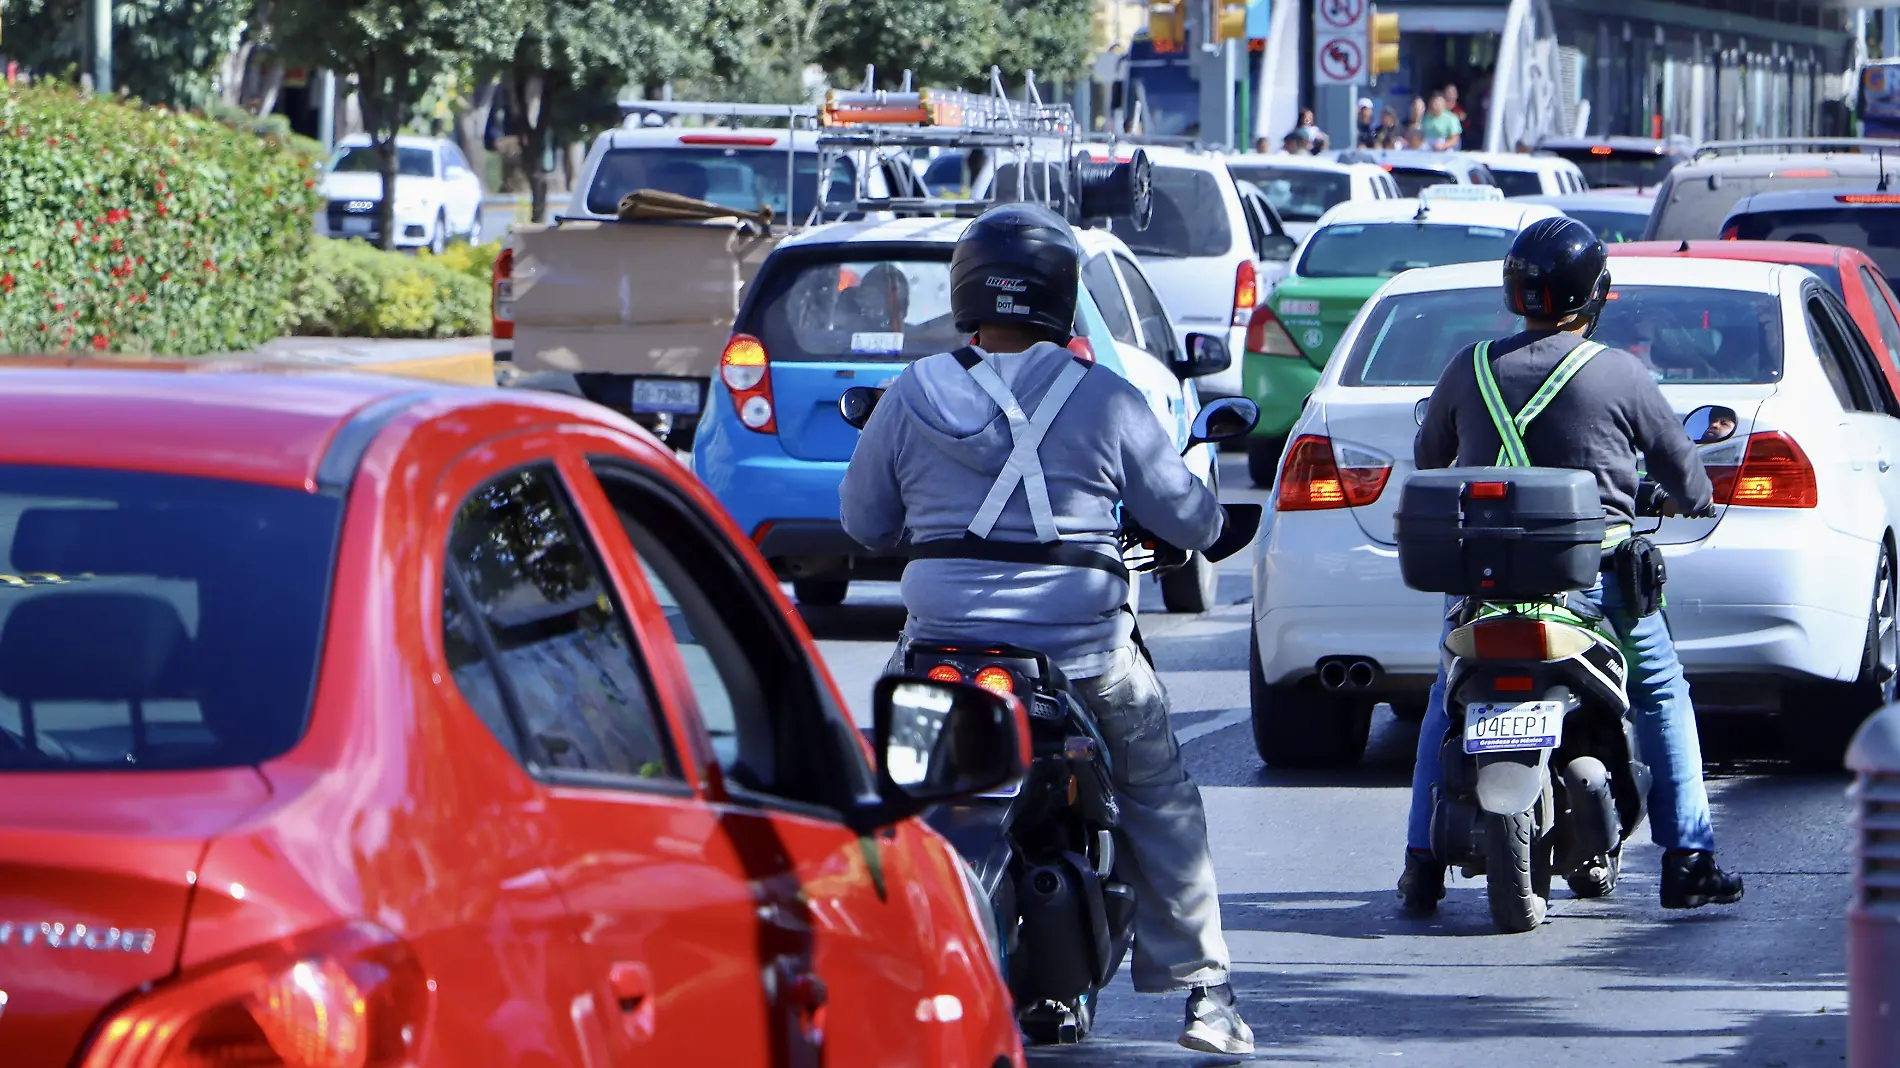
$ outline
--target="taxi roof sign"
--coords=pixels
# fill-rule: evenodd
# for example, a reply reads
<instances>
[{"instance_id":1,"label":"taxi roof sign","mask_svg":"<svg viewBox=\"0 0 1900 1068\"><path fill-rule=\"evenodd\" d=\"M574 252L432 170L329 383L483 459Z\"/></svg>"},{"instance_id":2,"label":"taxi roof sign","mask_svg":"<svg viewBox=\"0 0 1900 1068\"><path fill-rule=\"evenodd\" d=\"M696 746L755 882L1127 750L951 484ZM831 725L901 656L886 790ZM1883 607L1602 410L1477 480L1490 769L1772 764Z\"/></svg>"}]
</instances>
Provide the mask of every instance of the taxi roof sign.
<instances>
[{"instance_id":1,"label":"taxi roof sign","mask_svg":"<svg viewBox=\"0 0 1900 1068\"><path fill-rule=\"evenodd\" d=\"M1502 202L1506 199L1501 189L1491 185L1440 184L1421 189L1418 196L1421 206L1437 201L1454 202Z\"/></svg>"}]
</instances>

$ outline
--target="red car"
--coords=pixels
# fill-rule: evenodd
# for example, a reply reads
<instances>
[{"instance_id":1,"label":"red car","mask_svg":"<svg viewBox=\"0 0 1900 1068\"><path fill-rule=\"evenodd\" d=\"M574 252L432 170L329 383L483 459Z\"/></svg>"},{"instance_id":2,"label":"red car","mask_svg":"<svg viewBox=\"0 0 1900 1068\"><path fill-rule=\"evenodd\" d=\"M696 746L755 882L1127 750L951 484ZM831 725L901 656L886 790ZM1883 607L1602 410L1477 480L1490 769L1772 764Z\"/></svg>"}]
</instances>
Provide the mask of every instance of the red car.
<instances>
[{"instance_id":1,"label":"red car","mask_svg":"<svg viewBox=\"0 0 1900 1068\"><path fill-rule=\"evenodd\" d=\"M1805 242L1785 241L1692 240L1619 243L1607 246L1611 256L1678 256L1687 258L1759 261L1806 266L1841 297L1874 351L1882 357L1881 368L1895 390L1900 392L1900 302L1888 285L1880 269L1868 255L1857 248Z\"/></svg>"},{"instance_id":2,"label":"red car","mask_svg":"<svg viewBox=\"0 0 1900 1068\"><path fill-rule=\"evenodd\" d=\"M1022 1065L1019 1035L967 866L914 816L928 801L1006 784L1028 760L1027 724L1017 701L933 683L879 686L879 738L934 720L958 756L946 769L901 746L908 791L865 748L802 626L760 558L694 477L647 435L605 410L551 394L444 387L389 378L15 368L0 378L0 890L0 1063L87 1068L716 1065Z\"/></svg>"}]
</instances>

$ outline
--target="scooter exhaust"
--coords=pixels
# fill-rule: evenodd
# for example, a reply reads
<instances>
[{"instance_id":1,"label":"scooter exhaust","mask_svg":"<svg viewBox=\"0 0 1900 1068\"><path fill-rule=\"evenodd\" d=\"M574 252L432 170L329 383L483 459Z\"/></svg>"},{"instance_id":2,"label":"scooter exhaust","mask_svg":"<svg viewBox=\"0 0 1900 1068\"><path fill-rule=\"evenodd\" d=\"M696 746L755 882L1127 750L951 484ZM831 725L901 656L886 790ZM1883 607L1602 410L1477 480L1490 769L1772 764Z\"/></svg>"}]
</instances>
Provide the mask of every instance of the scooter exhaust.
<instances>
[{"instance_id":1,"label":"scooter exhaust","mask_svg":"<svg viewBox=\"0 0 1900 1068\"><path fill-rule=\"evenodd\" d=\"M1319 682L1323 688L1334 691L1345 690L1367 690L1378 682L1381 673L1377 664L1368 658L1337 657L1319 661L1316 666Z\"/></svg>"}]
</instances>

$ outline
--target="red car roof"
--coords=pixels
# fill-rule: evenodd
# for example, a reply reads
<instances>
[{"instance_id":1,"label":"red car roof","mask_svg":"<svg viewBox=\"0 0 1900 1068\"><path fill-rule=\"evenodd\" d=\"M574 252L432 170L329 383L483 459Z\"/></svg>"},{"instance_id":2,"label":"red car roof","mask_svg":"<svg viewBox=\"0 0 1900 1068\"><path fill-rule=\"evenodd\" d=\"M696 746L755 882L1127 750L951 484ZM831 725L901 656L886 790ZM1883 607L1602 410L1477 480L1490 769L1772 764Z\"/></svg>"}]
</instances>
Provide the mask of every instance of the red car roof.
<instances>
[{"instance_id":1,"label":"red car roof","mask_svg":"<svg viewBox=\"0 0 1900 1068\"><path fill-rule=\"evenodd\" d=\"M187 362L76 365L69 360L21 358L0 362L0 463L103 467L178 473L314 489L316 471L334 434L353 414L383 398L430 388L430 383L389 377L324 374L249 374L204 372Z\"/></svg>"},{"instance_id":2,"label":"red car roof","mask_svg":"<svg viewBox=\"0 0 1900 1068\"><path fill-rule=\"evenodd\" d=\"M1741 260L1802 265L1837 265L1844 250L1837 246L1809 242L1779 241L1690 240L1686 241L1643 241L1608 245L1610 256L1679 256L1690 258Z\"/></svg>"}]
</instances>

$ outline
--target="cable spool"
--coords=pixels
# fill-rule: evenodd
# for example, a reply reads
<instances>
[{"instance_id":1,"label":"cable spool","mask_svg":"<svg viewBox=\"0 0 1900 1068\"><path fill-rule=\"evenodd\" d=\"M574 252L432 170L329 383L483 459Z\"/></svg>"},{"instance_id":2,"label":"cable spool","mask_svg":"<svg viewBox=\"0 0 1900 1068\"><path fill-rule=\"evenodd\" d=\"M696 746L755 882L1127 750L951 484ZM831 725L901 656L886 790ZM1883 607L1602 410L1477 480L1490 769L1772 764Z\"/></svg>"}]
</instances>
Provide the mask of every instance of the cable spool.
<instances>
[{"instance_id":1,"label":"cable spool","mask_svg":"<svg viewBox=\"0 0 1900 1068\"><path fill-rule=\"evenodd\" d=\"M1077 153L1071 168L1079 195L1079 216L1083 219L1126 218L1136 231L1146 230L1152 216L1152 165L1144 151L1138 148L1127 161L1104 161L1092 159L1087 153Z\"/></svg>"}]
</instances>

